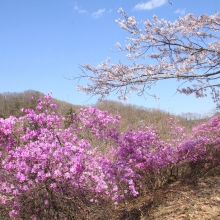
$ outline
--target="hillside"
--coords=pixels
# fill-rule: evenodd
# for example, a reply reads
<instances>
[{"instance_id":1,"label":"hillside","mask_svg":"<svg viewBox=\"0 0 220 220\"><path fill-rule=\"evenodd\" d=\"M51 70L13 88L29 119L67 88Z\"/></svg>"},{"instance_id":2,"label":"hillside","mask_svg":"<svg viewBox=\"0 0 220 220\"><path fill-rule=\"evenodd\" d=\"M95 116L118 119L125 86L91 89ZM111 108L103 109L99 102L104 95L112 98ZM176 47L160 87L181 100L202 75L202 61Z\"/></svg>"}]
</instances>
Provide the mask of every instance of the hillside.
<instances>
[{"instance_id":1,"label":"hillside","mask_svg":"<svg viewBox=\"0 0 220 220\"><path fill-rule=\"evenodd\" d=\"M8 92L4 93L0 93L0 117L5 118L9 117L11 115L16 116L18 117L22 115L21 109L24 108L24 109L29 108L35 108L38 99L43 97L44 95L43 93L33 90L29 90L22 92L18 93L12 92L14 93ZM53 103L57 104L57 111L61 112L61 114L65 115L69 109L71 109L76 110L80 108L80 106L75 105L59 100L55 99L54 98ZM31 97L33 97L32 101Z\"/></svg>"},{"instance_id":2,"label":"hillside","mask_svg":"<svg viewBox=\"0 0 220 220\"><path fill-rule=\"evenodd\" d=\"M153 175L147 179L143 178L142 182L143 186L140 190L140 194L136 197L128 196L124 202L116 206L111 203L96 205L90 207L84 206L91 213L86 217L76 219L90 219L90 214L95 219L143 220L148 219L198 219L220 219L220 212L219 205L220 199L219 194L220 182L219 173L220 175L219 165L211 167L209 163L205 161L201 161L197 164L191 163L187 163L177 167L176 177L180 169L186 169L184 176L175 179L173 174L168 166L166 173L164 169L165 182L157 181ZM186 127L186 130L190 132L192 128L201 122L207 120L192 114L186 115L185 117L176 115L156 109L150 109L132 105L127 105L116 101L106 100L95 104L100 110L107 110L111 113L120 115L122 117L120 130L124 131L128 129L137 129L144 125L148 126L153 124L158 130L159 135L164 139L169 138L169 133L167 127L167 119L172 118L179 121L178 124ZM30 90L22 93L6 93L0 94L0 107L1 117L5 118L11 115L19 116L22 115L21 108L34 108L36 104L36 100L45 95L36 91ZM74 105L54 99L54 103L58 106L57 111L64 115L71 110L76 112L81 106ZM106 143L99 140L93 140L94 138L88 129L83 133L78 135L85 138L100 148L106 148ZM0 206L0 219L6 219L7 209ZM29 99L33 96L33 100ZM216 157L219 158L219 153Z\"/></svg>"},{"instance_id":3,"label":"hillside","mask_svg":"<svg viewBox=\"0 0 220 220\"><path fill-rule=\"evenodd\" d=\"M177 120L179 125L185 127L185 132L191 132L192 128L197 125L201 122L206 120L206 118L202 118L199 114L188 113L183 115L178 115L157 109L128 104L125 104L121 102L110 100L105 100L91 105L96 107L101 110L106 110L110 113L114 115L121 115L120 131L124 132L130 129L136 130L144 126L149 126L153 125L158 131L159 135L162 139L167 139L171 137L168 129L167 131L168 121L169 118L174 118L176 122ZM28 90L20 93L11 93L9 92L0 94L0 117L5 118L9 117L11 115L18 117L22 115L21 109L31 108L34 109L37 103L38 99L46 95L38 91ZM76 105L56 99L53 99L53 103L57 104L57 108L56 111L61 113L64 116L70 112L75 112L81 108L86 108L86 106L82 106ZM88 138L91 134L84 134ZM101 144L99 143L93 143L96 144ZM105 146L102 147L105 149Z\"/></svg>"},{"instance_id":4,"label":"hillside","mask_svg":"<svg viewBox=\"0 0 220 220\"><path fill-rule=\"evenodd\" d=\"M95 103L94 105L101 110L106 110L112 114L117 114L121 116L121 130L124 131L129 127L133 129L136 129L142 126L148 126L153 124L158 130L161 136L162 137L166 138L167 126L167 119L172 117L179 120L179 124L186 127L187 131L191 130L193 126L197 125L198 123L205 120L200 116L195 114L189 113L182 116L175 115L158 109L145 108L140 106L126 104L116 101L108 100L103 101ZM43 97L45 95L38 91L32 90L28 90L23 92L17 93L12 93L8 92L4 93L0 93L0 117L5 118L9 117L11 115L18 117L22 115L21 108L35 108L38 99ZM57 111L64 115L71 109L74 111L82 107L87 107L71 104L54 98L53 103L57 104ZM33 100L29 99L33 96Z\"/></svg>"},{"instance_id":5,"label":"hillside","mask_svg":"<svg viewBox=\"0 0 220 220\"><path fill-rule=\"evenodd\" d=\"M157 129L159 133L162 138L167 138L167 123L169 118L173 118L179 121L178 124L185 127L186 131L190 132L192 128L197 125L201 122L207 120L198 114L188 113L181 116L158 109L154 108L147 108L140 106L128 104L124 104L120 102L110 100L106 100L101 102L97 102L96 105L99 109L103 110L107 110L113 114L119 114L121 117L121 130L125 130L129 127L135 130L143 126L147 126L154 125Z\"/></svg>"}]
</instances>

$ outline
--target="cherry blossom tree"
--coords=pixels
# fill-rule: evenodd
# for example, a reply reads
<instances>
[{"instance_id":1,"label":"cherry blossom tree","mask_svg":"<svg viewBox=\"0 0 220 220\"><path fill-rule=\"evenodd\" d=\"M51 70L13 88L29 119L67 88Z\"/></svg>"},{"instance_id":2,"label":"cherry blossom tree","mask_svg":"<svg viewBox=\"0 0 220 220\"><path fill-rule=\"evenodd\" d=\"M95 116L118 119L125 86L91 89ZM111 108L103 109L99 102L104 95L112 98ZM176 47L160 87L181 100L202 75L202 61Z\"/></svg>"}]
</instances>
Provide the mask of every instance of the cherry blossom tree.
<instances>
[{"instance_id":1,"label":"cherry blossom tree","mask_svg":"<svg viewBox=\"0 0 220 220\"><path fill-rule=\"evenodd\" d=\"M197 17L191 14L179 18L173 22L153 16L152 21L148 20L137 22L133 16L129 16L120 7L119 12L123 18L116 21L121 28L126 30L131 36L127 39L127 43L124 47L119 43L115 43L120 52L126 51L126 58L131 61L131 65L125 65L120 62L116 64L112 64L109 58L97 66L86 64L82 66L82 74L76 78L80 79L85 78L89 79L89 84L85 85L78 85L78 89L90 95L100 95L101 99L105 98L112 92L117 92L119 99L127 99L129 93L134 92L139 96L143 96L159 81L175 79L178 81L177 91L187 95L194 94L198 97L206 97L209 91L215 103L219 106L220 96L219 92L220 80L220 38L219 34L220 24L220 14L217 12L212 15L203 14ZM142 24L142 29L139 28Z\"/></svg>"}]
</instances>

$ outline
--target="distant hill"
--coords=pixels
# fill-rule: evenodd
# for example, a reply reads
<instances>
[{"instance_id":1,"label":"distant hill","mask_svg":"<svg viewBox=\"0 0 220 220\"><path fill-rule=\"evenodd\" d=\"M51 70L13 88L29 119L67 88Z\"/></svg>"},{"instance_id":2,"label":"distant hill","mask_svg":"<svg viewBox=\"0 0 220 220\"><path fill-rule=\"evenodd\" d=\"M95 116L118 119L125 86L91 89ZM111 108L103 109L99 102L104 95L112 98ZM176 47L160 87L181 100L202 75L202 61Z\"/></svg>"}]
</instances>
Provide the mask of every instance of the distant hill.
<instances>
[{"instance_id":1,"label":"distant hill","mask_svg":"<svg viewBox=\"0 0 220 220\"><path fill-rule=\"evenodd\" d=\"M141 126L146 125L146 126L153 125L157 128L162 138L166 138L168 133L167 126L167 119L169 118L173 118L177 120L179 120L179 124L182 126L186 127L186 131L190 132L192 128L193 127L197 125L201 122L207 120L204 118L202 118L202 116L198 114L190 113L185 114L181 116L158 109L152 108L148 108L135 105L128 104L124 104L120 102L116 101L108 100L107 100L100 102L96 103L96 105L99 109L103 110L107 110L111 113L115 114L117 112L122 117L121 124L122 130L126 129L129 125L132 129L136 129Z\"/></svg>"},{"instance_id":2,"label":"distant hill","mask_svg":"<svg viewBox=\"0 0 220 220\"><path fill-rule=\"evenodd\" d=\"M105 100L101 102L98 102L94 105L101 110L108 110L108 112L113 114L117 114L121 116L121 131L125 131L129 127L132 129L136 129L144 125L148 126L153 124L158 130L162 138L166 138L167 130L167 119L171 117L179 120L179 124L185 126L188 132L192 127L197 125L200 122L205 120L200 117L196 114L189 113L182 116L175 115L158 109L147 108L135 105L126 104L116 101L109 100ZM44 94L38 91L32 90L28 90L23 92L17 93L5 92L7 93L0 93L0 117L5 118L9 117L11 115L18 117L22 115L21 108L35 108L37 103L37 99L44 97ZM53 103L57 104L57 110L63 115L67 114L71 109L75 111L80 108L86 106L81 106L72 104L62 101L53 98ZM29 98L31 97L35 98L32 100Z\"/></svg>"},{"instance_id":3,"label":"distant hill","mask_svg":"<svg viewBox=\"0 0 220 220\"><path fill-rule=\"evenodd\" d=\"M37 104L37 100L40 98L43 98L45 94L42 93L34 90L27 90L27 91L16 93L18 92L12 92L14 93L8 92L4 93L0 93L0 117L5 118L9 117L11 115L16 116L18 117L22 115L21 108L35 108ZM57 111L62 112L60 113L64 115L71 109L76 110L80 108L82 106L75 105L62 101L55 99L53 99L53 103L57 104L58 108L57 107ZM32 100L29 98L33 97L34 99Z\"/></svg>"}]
</instances>

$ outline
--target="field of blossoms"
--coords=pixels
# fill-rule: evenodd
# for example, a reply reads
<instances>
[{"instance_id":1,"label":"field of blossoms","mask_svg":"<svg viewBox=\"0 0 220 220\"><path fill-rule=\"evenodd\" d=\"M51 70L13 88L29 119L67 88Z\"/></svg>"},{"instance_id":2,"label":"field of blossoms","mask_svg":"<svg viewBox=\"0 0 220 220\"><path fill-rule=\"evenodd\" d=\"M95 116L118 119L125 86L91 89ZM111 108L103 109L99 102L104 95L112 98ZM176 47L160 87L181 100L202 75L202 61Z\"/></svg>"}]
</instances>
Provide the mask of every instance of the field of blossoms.
<instances>
[{"instance_id":1,"label":"field of blossoms","mask_svg":"<svg viewBox=\"0 0 220 220\"><path fill-rule=\"evenodd\" d=\"M177 180L184 181L188 179L194 180L220 165L220 118L216 116L194 127L190 133L184 131L184 127L179 126L177 122L171 118L168 121L169 138L165 140L161 139L159 133L154 126L142 126L136 130L129 129L125 132L120 132L120 115L110 115L107 111L102 111L95 107L81 109L75 113L63 116L55 111L56 107L50 95L46 95L43 99L39 99L35 109L22 109L24 115L20 117L11 116L5 119L0 118L0 159L0 213L6 219L105 219L109 219L104 215L110 215L107 211L119 206L127 200L137 197L147 190L153 189ZM99 218L93 216L99 212Z\"/></svg>"}]
</instances>

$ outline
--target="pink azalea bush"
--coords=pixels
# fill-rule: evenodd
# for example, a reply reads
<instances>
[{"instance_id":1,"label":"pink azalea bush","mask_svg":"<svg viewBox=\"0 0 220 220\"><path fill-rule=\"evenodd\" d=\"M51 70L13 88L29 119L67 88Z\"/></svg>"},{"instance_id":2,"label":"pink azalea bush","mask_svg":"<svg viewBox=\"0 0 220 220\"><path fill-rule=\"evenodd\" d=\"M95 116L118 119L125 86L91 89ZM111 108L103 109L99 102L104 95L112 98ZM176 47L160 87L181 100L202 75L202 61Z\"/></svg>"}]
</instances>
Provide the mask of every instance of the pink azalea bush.
<instances>
[{"instance_id":1,"label":"pink azalea bush","mask_svg":"<svg viewBox=\"0 0 220 220\"><path fill-rule=\"evenodd\" d=\"M22 110L25 116L18 118L12 116L6 119L0 119L0 170L0 202L6 208L10 219L26 217L30 219L55 218L60 219L72 216L76 217L81 214L89 215L89 206L98 205L111 201L117 204L128 196L137 196L142 186L142 179L147 178L154 174L158 177L168 175L164 170L168 170L172 167L178 167L185 163L197 163L202 161L210 167L218 166L220 162L219 152L220 144L220 119L216 117L194 128L192 134L186 134L183 129L170 119L170 140L161 140L156 130L153 126L142 128L136 131L129 130L125 133L119 133L118 128L120 121L120 116L114 116L105 111L101 111L94 107L80 110L70 117L64 117L55 111L56 105L52 104L52 99L48 94L43 100L39 100L35 110L31 109ZM100 153L99 146L92 140L97 140L108 148L105 154Z\"/></svg>"}]
</instances>

